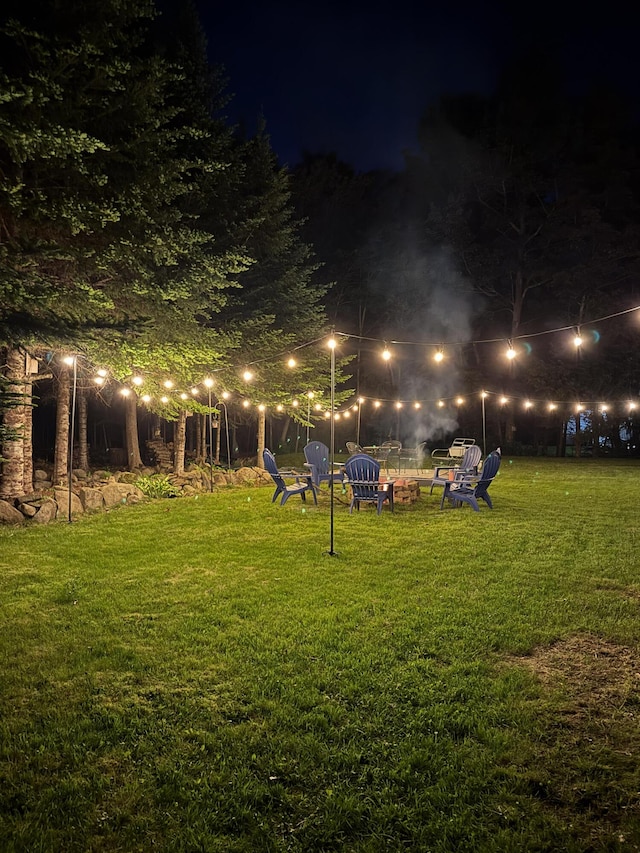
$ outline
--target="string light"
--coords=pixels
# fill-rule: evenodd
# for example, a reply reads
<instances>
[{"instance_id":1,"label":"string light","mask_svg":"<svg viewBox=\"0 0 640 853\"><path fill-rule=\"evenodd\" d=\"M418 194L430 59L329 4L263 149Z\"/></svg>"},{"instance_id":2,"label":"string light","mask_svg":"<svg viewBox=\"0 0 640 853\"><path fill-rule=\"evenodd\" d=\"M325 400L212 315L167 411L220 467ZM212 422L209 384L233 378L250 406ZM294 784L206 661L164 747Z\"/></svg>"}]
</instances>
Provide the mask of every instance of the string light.
<instances>
[{"instance_id":1,"label":"string light","mask_svg":"<svg viewBox=\"0 0 640 853\"><path fill-rule=\"evenodd\" d=\"M436 362L439 363L443 361L444 359L444 353L442 348L438 348L440 349L437 349L433 357Z\"/></svg>"},{"instance_id":2,"label":"string light","mask_svg":"<svg viewBox=\"0 0 640 853\"><path fill-rule=\"evenodd\" d=\"M583 339L580 332L580 329L578 328L575 335L573 339L573 343L576 348L578 348L582 345L583 341Z\"/></svg>"},{"instance_id":3,"label":"string light","mask_svg":"<svg viewBox=\"0 0 640 853\"><path fill-rule=\"evenodd\" d=\"M414 409L419 410L421 407L421 403L419 402L414 402Z\"/></svg>"},{"instance_id":4,"label":"string light","mask_svg":"<svg viewBox=\"0 0 640 853\"><path fill-rule=\"evenodd\" d=\"M148 394L144 394L141 398L143 402L148 403L151 401L152 397Z\"/></svg>"},{"instance_id":5,"label":"string light","mask_svg":"<svg viewBox=\"0 0 640 853\"><path fill-rule=\"evenodd\" d=\"M508 346L508 348L506 352L506 357L510 360L514 359L516 356L516 350L515 350L511 341L509 341Z\"/></svg>"},{"instance_id":6,"label":"string light","mask_svg":"<svg viewBox=\"0 0 640 853\"><path fill-rule=\"evenodd\" d=\"M247 409L250 405L250 401L246 399L245 398L242 402L242 406Z\"/></svg>"},{"instance_id":7,"label":"string light","mask_svg":"<svg viewBox=\"0 0 640 853\"><path fill-rule=\"evenodd\" d=\"M287 362L287 364L289 368L293 368L295 367L297 363L295 359L292 357L290 357Z\"/></svg>"},{"instance_id":8,"label":"string light","mask_svg":"<svg viewBox=\"0 0 640 853\"><path fill-rule=\"evenodd\" d=\"M387 346L385 344L385 347L382 353L382 359L385 361L389 361L391 358L391 353Z\"/></svg>"},{"instance_id":9,"label":"string light","mask_svg":"<svg viewBox=\"0 0 640 853\"><path fill-rule=\"evenodd\" d=\"M211 389L212 388L214 384L214 380L212 378L208 377L206 378L205 378L203 383L207 389Z\"/></svg>"},{"instance_id":10,"label":"string light","mask_svg":"<svg viewBox=\"0 0 640 853\"><path fill-rule=\"evenodd\" d=\"M245 382L250 382L253 378L253 374L250 370L246 369L243 373L243 378Z\"/></svg>"},{"instance_id":11,"label":"string light","mask_svg":"<svg viewBox=\"0 0 640 853\"><path fill-rule=\"evenodd\" d=\"M161 398L161 402L164 404L168 403L169 402L169 398L166 396L162 396Z\"/></svg>"},{"instance_id":12,"label":"string light","mask_svg":"<svg viewBox=\"0 0 640 853\"><path fill-rule=\"evenodd\" d=\"M465 405L464 404L464 398L460 397L459 396L456 400L456 405L459 406Z\"/></svg>"},{"instance_id":13,"label":"string light","mask_svg":"<svg viewBox=\"0 0 640 853\"><path fill-rule=\"evenodd\" d=\"M128 387L124 387L120 389L120 394L124 397L128 397L131 393L131 389L127 388Z\"/></svg>"},{"instance_id":14,"label":"string light","mask_svg":"<svg viewBox=\"0 0 640 853\"><path fill-rule=\"evenodd\" d=\"M172 380L168 379L163 383L165 388L169 390L169 389L173 388L174 384Z\"/></svg>"},{"instance_id":15,"label":"string light","mask_svg":"<svg viewBox=\"0 0 640 853\"><path fill-rule=\"evenodd\" d=\"M500 404L502 405L506 405L509 401L509 399L507 397L503 396L500 399Z\"/></svg>"},{"instance_id":16,"label":"string light","mask_svg":"<svg viewBox=\"0 0 640 853\"><path fill-rule=\"evenodd\" d=\"M93 378L93 382L97 385L100 386L104 385L105 381L106 381L104 376L103 376L98 375Z\"/></svg>"},{"instance_id":17,"label":"string light","mask_svg":"<svg viewBox=\"0 0 640 853\"><path fill-rule=\"evenodd\" d=\"M132 383L138 387L142 385L143 383L143 379L141 376L137 375L132 378Z\"/></svg>"},{"instance_id":18,"label":"string light","mask_svg":"<svg viewBox=\"0 0 640 853\"><path fill-rule=\"evenodd\" d=\"M193 396L197 396L199 392L199 390L196 386L191 389L191 393Z\"/></svg>"}]
</instances>

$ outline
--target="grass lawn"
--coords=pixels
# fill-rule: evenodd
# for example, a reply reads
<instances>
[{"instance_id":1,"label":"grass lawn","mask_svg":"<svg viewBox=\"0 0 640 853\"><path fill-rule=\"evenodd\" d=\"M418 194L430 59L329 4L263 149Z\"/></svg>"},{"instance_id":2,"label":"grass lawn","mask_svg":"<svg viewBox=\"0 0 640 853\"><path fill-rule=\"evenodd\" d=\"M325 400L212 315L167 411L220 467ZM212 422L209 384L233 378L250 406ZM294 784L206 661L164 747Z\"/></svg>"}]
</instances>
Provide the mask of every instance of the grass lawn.
<instances>
[{"instance_id":1,"label":"grass lawn","mask_svg":"<svg viewBox=\"0 0 640 853\"><path fill-rule=\"evenodd\" d=\"M491 490L495 510L439 509L439 498L424 491L418 503L377 514L372 506L350 515L337 488L334 518L336 556L328 556L330 509L326 485L317 507L292 496L284 507L271 503L272 488L233 488L197 498L158 501L45 527L0 528L0 851L217 851L224 853L267 851L619 851L640 850L640 559L640 463L614 460L506 459Z\"/></svg>"}]
</instances>

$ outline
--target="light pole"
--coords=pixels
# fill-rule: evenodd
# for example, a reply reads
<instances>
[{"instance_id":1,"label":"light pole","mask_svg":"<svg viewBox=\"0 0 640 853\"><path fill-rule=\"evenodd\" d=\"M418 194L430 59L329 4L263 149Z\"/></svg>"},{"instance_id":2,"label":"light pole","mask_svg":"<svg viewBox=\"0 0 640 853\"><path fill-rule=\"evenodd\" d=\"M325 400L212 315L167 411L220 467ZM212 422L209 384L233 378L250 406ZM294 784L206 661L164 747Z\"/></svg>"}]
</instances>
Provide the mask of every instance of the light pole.
<instances>
[{"instance_id":1,"label":"light pole","mask_svg":"<svg viewBox=\"0 0 640 853\"><path fill-rule=\"evenodd\" d=\"M483 454L486 459L486 419L485 400L488 395L486 391L482 391L481 394L482 416L482 425L483 447Z\"/></svg>"},{"instance_id":2,"label":"light pole","mask_svg":"<svg viewBox=\"0 0 640 853\"><path fill-rule=\"evenodd\" d=\"M218 407L222 406L224 408L225 422L226 441L227 449L227 467L231 469L230 442L229 434L228 417L228 412L226 403L222 399L218 399L216 406Z\"/></svg>"},{"instance_id":3,"label":"light pole","mask_svg":"<svg viewBox=\"0 0 640 853\"><path fill-rule=\"evenodd\" d=\"M314 392L308 392L307 397L308 404L307 405L307 415L306 438L306 442L308 445L310 438L310 416L311 402L314 397Z\"/></svg>"},{"instance_id":4,"label":"light pole","mask_svg":"<svg viewBox=\"0 0 640 853\"><path fill-rule=\"evenodd\" d=\"M358 397L357 419L356 442L358 446L360 443L360 437L361 415L361 408L364 401L363 397Z\"/></svg>"},{"instance_id":5,"label":"light pole","mask_svg":"<svg viewBox=\"0 0 640 853\"><path fill-rule=\"evenodd\" d=\"M213 492L213 436L212 413L212 405L211 390L214 383L211 378L205 378L204 383L208 392L209 425L209 451L210 473L210 491Z\"/></svg>"},{"instance_id":6,"label":"light pole","mask_svg":"<svg viewBox=\"0 0 640 853\"><path fill-rule=\"evenodd\" d=\"M335 415L334 411L335 405L335 352L336 342L333 336L328 343L331 354L331 369L330 422L330 467L329 469L332 473L334 469L335 449ZM328 552L329 556L337 556L334 547L334 479L332 475L330 478L330 547Z\"/></svg>"},{"instance_id":7,"label":"light pole","mask_svg":"<svg viewBox=\"0 0 640 853\"><path fill-rule=\"evenodd\" d=\"M65 357L64 362L69 365L73 365L73 386L70 419L69 429L68 454L68 523L72 522L72 480L73 458L73 446L75 426L75 414L77 387L77 355Z\"/></svg>"}]
</instances>

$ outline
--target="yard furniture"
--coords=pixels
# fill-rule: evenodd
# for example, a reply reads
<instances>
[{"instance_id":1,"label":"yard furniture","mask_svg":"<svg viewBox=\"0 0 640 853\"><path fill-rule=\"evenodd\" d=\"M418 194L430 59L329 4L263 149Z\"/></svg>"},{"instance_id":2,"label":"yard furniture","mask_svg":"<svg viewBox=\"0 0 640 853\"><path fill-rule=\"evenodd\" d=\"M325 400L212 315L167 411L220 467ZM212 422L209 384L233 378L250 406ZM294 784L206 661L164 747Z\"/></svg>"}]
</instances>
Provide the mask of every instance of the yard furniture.
<instances>
[{"instance_id":1,"label":"yard furniture","mask_svg":"<svg viewBox=\"0 0 640 853\"><path fill-rule=\"evenodd\" d=\"M359 511L361 502L371 502L376 504L378 516L381 512L384 502L388 501L390 509L393 513L394 505L394 484L392 480L380 481L380 463L365 453L352 455L345 463L346 480L351 489L350 514L355 506Z\"/></svg>"},{"instance_id":2,"label":"yard furniture","mask_svg":"<svg viewBox=\"0 0 640 853\"><path fill-rule=\"evenodd\" d=\"M400 448L399 453L399 471L406 470L410 468L422 469L425 454L426 442L424 441L419 443L414 448Z\"/></svg>"},{"instance_id":3,"label":"yard furniture","mask_svg":"<svg viewBox=\"0 0 640 853\"><path fill-rule=\"evenodd\" d=\"M330 453L329 448L324 443L317 441L311 441L303 449L306 461L306 467L310 468L312 479L314 486L318 487L322 481L333 482L337 481L342 482L344 478L344 474L342 468L330 471L330 463L329 459Z\"/></svg>"},{"instance_id":4,"label":"yard furniture","mask_svg":"<svg viewBox=\"0 0 640 853\"><path fill-rule=\"evenodd\" d=\"M460 438L453 439L452 444L447 448L437 448L433 450L431 455L434 460L440 460L446 463L457 462L459 463L468 447L475 444L475 439L471 438Z\"/></svg>"},{"instance_id":5,"label":"yard furniture","mask_svg":"<svg viewBox=\"0 0 640 853\"><path fill-rule=\"evenodd\" d=\"M440 508L442 509L447 498L454 507L459 507L464 503L468 503L474 511L479 512L478 500L483 499L492 510L492 501L488 494L488 490L499 469L501 461L500 448L488 455L479 474L475 475L468 475L457 480L447 481L444 487Z\"/></svg>"},{"instance_id":6,"label":"yard furniture","mask_svg":"<svg viewBox=\"0 0 640 853\"><path fill-rule=\"evenodd\" d=\"M474 444L467 447L459 465L435 466L430 491L432 495L434 486L445 486L448 481L453 480L460 479L466 476L477 474L482 453L481 449L478 445Z\"/></svg>"},{"instance_id":7,"label":"yard furniture","mask_svg":"<svg viewBox=\"0 0 640 853\"><path fill-rule=\"evenodd\" d=\"M306 503L306 492L310 491L313 497L315 503L317 506L317 496L311 473L301 473L293 471L279 471L274 455L267 448L263 452L263 457L265 468L272 478L276 486L272 499L272 504L280 494L283 494L279 505L283 506L290 496L297 494L301 496L302 501ZM295 478L295 483L285 483L285 477L290 478Z\"/></svg>"}]
</instances>

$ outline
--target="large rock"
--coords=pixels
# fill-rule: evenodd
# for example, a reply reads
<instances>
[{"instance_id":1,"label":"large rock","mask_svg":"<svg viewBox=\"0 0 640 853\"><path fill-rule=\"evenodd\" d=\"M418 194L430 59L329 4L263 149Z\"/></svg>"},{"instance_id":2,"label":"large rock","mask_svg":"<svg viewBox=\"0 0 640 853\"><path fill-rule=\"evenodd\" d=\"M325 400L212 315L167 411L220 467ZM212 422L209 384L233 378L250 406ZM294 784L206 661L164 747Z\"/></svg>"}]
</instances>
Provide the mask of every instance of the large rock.
<instances>
[{"instance_id":1,"label":"large rock","mask_svg":"<svg viewBox=\"0 0 640 853\"><path fill-rule=\"evenodd\" d=\"M120 490L119 486L124 484L119 484L114 482L110 482L100 488L103 497L105 506L110 508L122 502L123 496L126 501L126 498Z\"/></svg>"},{"instance_id":2,"label":"large rock","mask_svg":"<svg viewBox=\"0 0 640 853\"><path fill-rule=\"evenodd\" d=\"M5 524L15 524L22 523L25 519L24 515L10 503L4 500L0 500L0 523Z\"/></svg>"},{"instance_id":3,"label":"large rock","mask_svg":"<svg viewBox=\"0 0 640 853\"><path fill-rule=\"evenodd\" d=\"M230 479L226 473L220 472L214 472L213 479L214 485L219 486L230 485Z\"/></svg>"},{"instance_id":4,"label":"large rock","mask_svg":"<svg viewBox=\"0 0 640 853\"><path fill-rule=\"evenodd\" d=\"M34 481L46 481L49 479L49 475L46 470L40 469L36 469L34 472Z\"/></svg>"},{"instance_id":5,"label":"large rock","mask_svg":"<svg viewBox=\"0 0 640 853\"><path fill-rule=\"evenodd\" d=\"M241 467L235 474L235 478L238 483L252 482L256 481L259 477L259 473L255 469L248 467Z\"/></svg>"},{"instance_id":6,"label":"large rock","mask_svg":"<svg viewBox=\"0 0 640 853\"><path fill-rule=\"evenodd\" d=\"M58 508L56 502L50 499L46 499L42 504L32 521L39 524L48 523L54 519L55 519Z\"/></svg>"},{"instance_id":7,"label":"large rock","mask_svg":"<svg viewBox=\"0 0 640 853\"><path fill-rule=\"evenodd\" d=\"M85 511L89 512L102 510L104 506L104 500L102 491L97 488L84 487L80 489L79 494L80 500Z\"/></svg>"},{"instance_id":8,"label":"large rock","mask_svg":"<svg viewBox=\"0 0 640 853\"><path fill-rule=\"evenodd\" d=\"M54 497L58 507L57 517L68 516L69 506L69 491L66 489L54 488ZM71 492L71 514L74 515L82 514L84 510L79 497L73 492Z\"/></svg>"}]
</instances>

